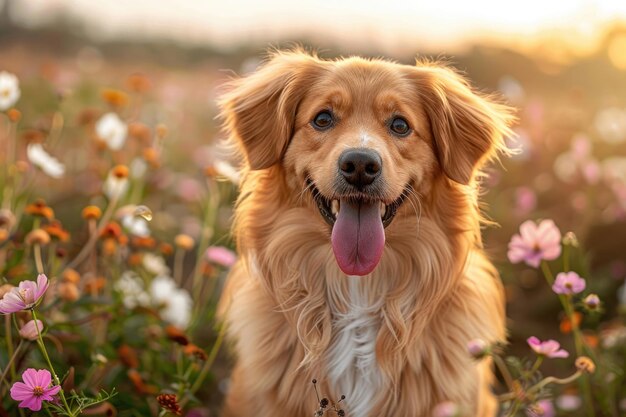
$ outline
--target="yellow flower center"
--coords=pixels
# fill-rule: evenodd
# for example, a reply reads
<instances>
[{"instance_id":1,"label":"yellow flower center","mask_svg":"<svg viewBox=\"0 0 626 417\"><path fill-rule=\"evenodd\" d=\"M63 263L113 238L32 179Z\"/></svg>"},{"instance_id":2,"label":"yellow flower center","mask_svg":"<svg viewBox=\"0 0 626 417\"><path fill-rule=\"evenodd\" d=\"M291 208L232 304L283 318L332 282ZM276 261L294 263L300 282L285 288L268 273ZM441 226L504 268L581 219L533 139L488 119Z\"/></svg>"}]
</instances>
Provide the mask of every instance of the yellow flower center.
<instances>
[{"instance_id":1,"label":"yellow flower center","mask_svg":"<svg viewBox=\"0 0 626 417\"><path fill-rule=\"evenodd\" d=\"M44 391L44 389L40 386L35 386L33 389L33 394L38 397L43 395Z\"/></svg>"},{"instance_id":2,"label":"yellow flower center","mask_svg":"<svg viewBox=\"0 0 626 417\"><path fill-rule=\"evenodd\" d=\"M569 289L567 290L572 290L573 288L573 284L571 282L567 282L566 284L565 282L565 288Z\"/></svg>"},{"instance_id":3,"label":"yellow flower center","mask_svg":"<svg viewBox=\"0 0 626 417\"><path fill-rule=\"evenodd\" d=\"M0 90L0 96L4 98L5 98L9 97L10 93L11 92L7 89L3 90Z\"/></svg>"}]
</instances>

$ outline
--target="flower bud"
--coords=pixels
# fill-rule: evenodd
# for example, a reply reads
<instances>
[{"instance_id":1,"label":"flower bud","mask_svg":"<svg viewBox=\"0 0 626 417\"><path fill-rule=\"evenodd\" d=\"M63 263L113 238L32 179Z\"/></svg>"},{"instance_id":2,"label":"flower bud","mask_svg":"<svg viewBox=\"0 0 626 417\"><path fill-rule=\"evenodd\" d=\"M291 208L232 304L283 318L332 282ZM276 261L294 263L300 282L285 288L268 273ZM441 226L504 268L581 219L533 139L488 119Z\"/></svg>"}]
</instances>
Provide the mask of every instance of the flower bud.
<instances>
[{"instance_id":1,"label":"flower bud","mask_svg":"<svg viewBox=\"0 0 626 417\"><path fill-rule=\"evenodd\" d=\"M597 294L589 294L584 300L584 304L587 309L592 310L596 310L599 308L600 304L600 300Z\"/></svg>"},{"instance_id":2,"label":"flower bud","mask_svg":"<svg viewBox=\"0 0 626 417\"><path fill-rule=\"evenodd\" d=\"M98 220L102 215L102 212L100 208L96 206L91 205L86 207L82 210L82 217L87 220L92 219Z\"/></svg>"},{"instance_id":3,"label":"flower bud","mask_svg":"<svg viewBox=\"0 0 626 417\"><path fill-rule=\"evenodd\" d=\"M40 320L36 320L36 326L35 324L35 320L31 320L21 327L19 331L19 335L24 339L33 341L37 339L39 334L43 331L43 324Z\"/></svg>"},{"instance_id":4,"label":"flower bud","mask_svg":"<svg viewBox=\"0 0 626 417\"><path fill-rule=\"evenodd\" d=\"M467 348L469 353L473 358L477 359L481 359L489 354L489 347L485 341L481 339L474 339L467 343Z\"/></svg>"},{"instance_id":5,"label":"flower bud","mask_svg":"<svg viewBox=\"0 0 626 417\"><path fill-rule=\"evenodd\" d=\"M42 245L47 245L51 240L50 236L47 232L42 229L35 229L26 235L25 240L26 245L33 245L37 244Z\"/></svg>"},{"instance_id":6,"label":"flower bud","mask_svg":"<svg viewBox=\"0 0 626 417\"><path fill-rule=\"evenodd\" d=\"M563 243L564 245L568 245L574 247L579 247L579 242L577 237L574 233L570 231L565 234L563 238Z\"/></svg>"},{"instance_id":7,"label":"flower bud","mask_svg":"<svg viewBox=\"0 0 626 417\"><path fill-rule=\"evenodd\" d=\"M575 364L576 368L580 371L584 373L587 373L592 374L596 371L596 366L592 360L588 357L584 356L581 356L576 359Z\"/></svg>"},{"instance_id":8,"label":"flower bud","mask_svg":"<svg viewBox=\"0 0 626 417\"><path fill-rule=\"evenodd\" d=\"M69 268L65 270L64 270L62 274L62 278L64 282L75 284L75 285L79 283L80 279L80 275L76 270Z\"/></svg>"},{"instance_id":9,"label":"flower bud","mask_svg":"<svg viewBox=\"0 0 626 417\"><path fill-rule=\"evenodd\" d=\"M433 410L432 417L456 417L460 416L460 411L459 407L455 403L448 401L437 404Z\"/></svg>"},{"instance_id":10,"label":"flower bud","mask_svg":"<svg viewBox=\"0 0 626 417\"><path fill-rule=\"evenodd\" d=\"M195 243L193 239L189 236L185 234L180 234L175 237L175 242L176 246L186 251L193 249Z\"/></svg>"}]
</instances>

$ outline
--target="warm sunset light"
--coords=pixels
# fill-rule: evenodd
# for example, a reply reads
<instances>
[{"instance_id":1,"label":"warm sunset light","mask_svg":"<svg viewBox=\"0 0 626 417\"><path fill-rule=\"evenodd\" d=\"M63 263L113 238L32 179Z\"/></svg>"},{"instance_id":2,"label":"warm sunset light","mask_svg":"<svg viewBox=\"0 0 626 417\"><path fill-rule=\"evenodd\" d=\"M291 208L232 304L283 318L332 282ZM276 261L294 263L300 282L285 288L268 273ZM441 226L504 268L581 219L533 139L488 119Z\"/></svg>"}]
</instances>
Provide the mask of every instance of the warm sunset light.
<instances>
[{"instance_id":1,"label":"warm sunset light","mask_svg":"<svg viewBox=\"0 0 626 417\"><path fill-rule=\"evenodd\" d=\"M329 0L0 0L0 416L251 417L626 417L626 0Z\"/></svg>"}]
</instances>

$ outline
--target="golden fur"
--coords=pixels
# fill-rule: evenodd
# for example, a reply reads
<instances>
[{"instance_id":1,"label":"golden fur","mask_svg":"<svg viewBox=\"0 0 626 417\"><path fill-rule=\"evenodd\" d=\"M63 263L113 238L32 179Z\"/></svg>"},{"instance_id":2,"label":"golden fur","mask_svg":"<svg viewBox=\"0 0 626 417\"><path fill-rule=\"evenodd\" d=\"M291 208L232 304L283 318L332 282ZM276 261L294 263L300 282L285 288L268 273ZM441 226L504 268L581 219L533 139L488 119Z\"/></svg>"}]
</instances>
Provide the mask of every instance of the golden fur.
<instances>
[{"instance_id":1,"label":"golden fur","mask_svg":"<svg viewBox=\"0 0 626 417\"><path fill-rule=\"evenodd\" d=\"M368 301L379 306L372 313L379 324L375 341L376 366L381 378L380 388L366 406L368 416L430 417L434 406L445 399L460 404L468 416L493 417L497 406L490 391L491 371L488 361L477 363L468 356L466 344L477 337L492 342L505 339L504 304L499 276L481 249L477 175L483 163L505 149L503 140L513 119L511 109L473 90L460 75L442 65L420 62L415 66L352 57L328 62L300 51L274 53L260 69L246 77L234 80L220 103L228 132L246 160L233 229L240 257L229 277L220 305L237 358L224 416L311 416L317 408L311 380L316 377L321 392L332 400L342 394L329 377L329 352L336 340L336 317L352 308L347 276L338 268L330 244L330 228L323 220L305 181L310 177L324 196L332 197L338 154L347 147L368 145L380 153L385 169L385 204L397 198L408 183L412 191L385 232L386 240L383 256L375 271L357 281ZM340 116L336 127L322 133L312 129L310 122L318 111L330 107ZM414 130L408 138L394 138L382 122L394 114L402 114ZM358 407L347 398L342 404L348 416Z\"/></svg>"}]
</instances>

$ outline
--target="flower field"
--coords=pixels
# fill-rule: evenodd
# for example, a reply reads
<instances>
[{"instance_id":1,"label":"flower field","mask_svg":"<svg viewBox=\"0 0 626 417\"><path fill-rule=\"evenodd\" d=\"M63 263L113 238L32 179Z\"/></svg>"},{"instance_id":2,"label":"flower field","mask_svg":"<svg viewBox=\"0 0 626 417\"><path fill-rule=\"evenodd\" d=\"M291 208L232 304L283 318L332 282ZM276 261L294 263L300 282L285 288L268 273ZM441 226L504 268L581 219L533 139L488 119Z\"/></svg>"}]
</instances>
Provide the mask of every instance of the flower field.
<instances>
[{"instance_id":1,"label":"flower field","mask_svg":"<svg viewBox=\"0 0 626 417\"><path fill-rule=\"evenodd\" d=\"M215 318L215 306L226 275L236 258L228 232L238 181L237 164L221 146L215 103L227 67L239 73L255 67L257 56L210 57L188 68L109 57L88 46L75 54L30 56L18 48L4 50L0 58L0 407L0 416L56 415L149 416L181 415L198 417L217 415L228 383L228 347L223 342L224 328ZM501 272L507 294L510 344L493 347L478 339L469 343L468 357L493 357L502 416L624 416L626 408L626 82L611 83L623 73L599 56L572 62L557 71L515 54L524 65L515 69L507 52L489 53L478 49L460 58L458 63L481 88L498 91L519 110L519 122L509 146L519 151L489 169L483 182L485 213L495 224L485 228L485 247ZM464 412L453 403L443 403L433 412L437 416L462 416Z\"/></svg>"}]
</instances>

